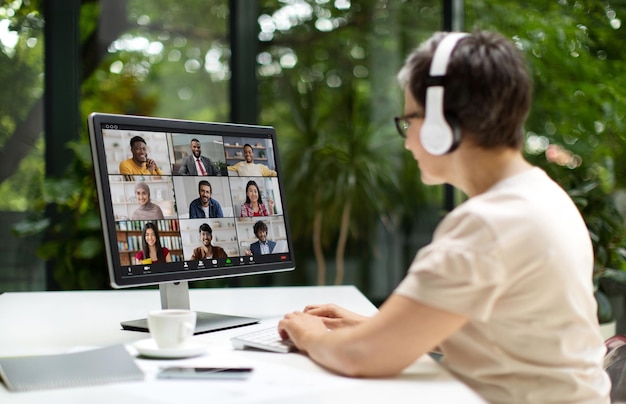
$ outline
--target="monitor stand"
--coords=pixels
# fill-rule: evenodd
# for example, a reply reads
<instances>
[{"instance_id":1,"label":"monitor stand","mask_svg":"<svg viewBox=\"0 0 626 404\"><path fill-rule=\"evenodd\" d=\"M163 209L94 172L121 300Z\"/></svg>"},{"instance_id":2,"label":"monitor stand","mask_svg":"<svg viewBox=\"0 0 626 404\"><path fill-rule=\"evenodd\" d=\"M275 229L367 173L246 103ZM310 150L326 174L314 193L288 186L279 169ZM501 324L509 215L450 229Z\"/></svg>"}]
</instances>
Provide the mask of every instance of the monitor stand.
<instances>
[{"instance_id":1,"label":"monitor stand","mask_svg":"<svg viewBox=\"0 0 626 404\"><path fill-rule=\"evenodd\" d=\"M194 334L198 334L231 328L258 323L261 319L222 314L201 312L197 312L197 317L196 328ZM165 283L159 285L162 309L190 309L188 282ZM126 330L149 332L147 318L125 321L121 322L122 328Z\"/></svg>"}]
</instances>

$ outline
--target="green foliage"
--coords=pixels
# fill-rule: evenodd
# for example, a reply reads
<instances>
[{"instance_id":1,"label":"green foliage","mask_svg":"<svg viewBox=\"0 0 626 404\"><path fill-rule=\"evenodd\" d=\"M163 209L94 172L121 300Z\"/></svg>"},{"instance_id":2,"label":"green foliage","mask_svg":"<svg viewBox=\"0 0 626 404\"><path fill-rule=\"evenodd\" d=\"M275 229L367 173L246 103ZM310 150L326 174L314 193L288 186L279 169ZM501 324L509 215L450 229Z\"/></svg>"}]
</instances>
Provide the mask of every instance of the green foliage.
<instances>
[{"instance_id":1,"label":"green foliage","mask_svg":"<svg viewBox=\"0 0 626 404\"><path fill-rule=\"evenodd\" d=\"M163 47L158 54L151 53L149 49L119 48L103 62L103 68L122 62L124 67L119 76L134 77L141 95L152 98L155 104L149 112L155 116L208 121L228 121L230 112L229 95L230 55L227 30L228 12L227 2L219 0L187 0L183 2L173 2L169 0L144 1L132 0L128 2L128 26L121 39L145 39L154 45ZM108 74L108 80L112 79L119 74ZM98 74L105 78L104 69ZM138 113L127 109L124 113Z\"/></svg>"},{"instance_id":2,"label":"green foliage","mask_svg":"<svg viewBox=\"0 0 626 404\"><path fill-rule=\"evenodd\" d=\"M597 312L598 319L599 323L605 323L610 322L614 320L614 315L612 306L610 301L606 295L602 292L598 290L594 290L594 295L598 305Z\"/></svg>"},{"instance_id":3,"label":"green foliage","mask_svg":"<svg viewBox=\"0 0 626 404\"><path fill-rule=\"evenodd\" d=\"M534 0L523 4L511 1L488 2L484 1L473 1L466 4L468 24L474 28L495 29L512 38L526 55L535 84L535 94L533 108L527 123L528 132L547 138L550 144L559 145L581 157L584 164L580 169L550 169L551 163L540 159L534 161L547 168L565 188L575 186L585 178L599 177L601 171L613 173L613 166L596 164L602 161L618 161L617 156L624 152L623 122L626 105L621 89L626 83L622 72L626 51L618 45L619 27L617 16L626 11L621 1L602 2L590 1L564 2ZM601 180L603 188L614 185Z\"/></svg>"},{"instance_id":4,"label":"green foliage","mask_svg":"<svg viewBox=\"0 0 626 404\"><path fill-rule=\"evenodd\" d=\"M375 246L374 233L380 218L409 237L424 229L423 217L438 216L442 189L421 186L418 169L395 133L391 117L402 112L402 96L394 78L408 51L441 27L441 7L438 1L385 2L377 0L352 1L349 9L336 8L335 2L305 1L296 8L289 2L259 1L262 16L284 23L259 43L260 123L276 126L288 193L287 201L299 259L310 257L315 237L323 253L333 249L338 259L345 252L367 260ZM527 126L530 135L568 151L574 158L568 168L546 160L544 150L528 152L529 159L546 169L575 199L590 229L596 253L596 275L620 277L623 262L622 231L611 192L626 183L624 129L626 76L622 74L626 54L615 21L626 9L624 2L581 0L575 2L534 0L529 2L473 0L465 2L467 26L495 29L512 38L527 56L535 85L535 101ZM81 110L83 117L94 111L164 116L187 119L226 121L229 115L230 46L227 31L229 9L224 1L189 0L184 2L129 0L127 20L103 21L103 28L115 38L103 60L84 60L96 70L86 72L82 88ZM44 258L56 260L60 268L57 278L62 288L104 287L106 273L87 140L85 136L72 145L76 159L66 177L38 183L32 179L43 176L43 145L38 142L33 155L23 162L18 175L0 185L3 202L13 206L35 205L39 210L50 209L53 218L63 217L62 222L37 220L22 224L20 231L24 233L46 230L48 242L39 250ZM42 1L24 2L10 21L22 38L14 53L0 51L0 78L5 86L0 94L0 146L13 135L17 124L27 116L29 108L42 94ZM87 0L81 7L81 38L88 42L97 30L97 17L106 4ZM40 39L32 49L25 45L28 37ZM414 254L415 246L408 246L407 260ZM132 43L152 44L154 48L128 45ZM18 189L27 182L32 188Z\"/></svg>"},{"instance_id":5,"label":"green foliage","mask_svg":"<svg viewBox=\"0 0 626 404\"><path fill-rule=\"evenodd\" d=\"M44 181L42 196L35 201L42 212L47 207L46 216L40 215L32 217L16 226L15 230L20 236L43 232L46 240L37 248L37 255L45 260L53 261L55 265L54 277L60 289L105 289L108 284L106 258L105 260L101 225L98 212L96 191L89 146L84 142L72 142L68 146L74 151L75 158L66 176L60 179L49 178Z\"/></svg>"},{"instance_id":6,"label":"green foliage","mask_svg":"<svg viewBox=\"0 0 626 404\"><path fill-rule=\"evenodd\" d=\"M4 14L0 13L0 20L10 21L9 30L18 37L14 47L0 43L0 80L2 87L0 94L0 161L0 210L11 211L25 211L32 206L31 200L40 193L44 169L44 161L43 157L44 143L36 140L40 134L36 133L33 140L27 139L16 139L16 131L20 123L28 117L31 108L43 94L43 19L39 11L41 6L40 1L32 1L18 7L18 2L4 8ZM8 164L6 147L16 140L28 143L22 159L13 164Z\"/></svg>"},{"instance_id":7,"label":"green foliage","mask_svg":"<svg viewBox=\"0 0 626 404\"><path fill-rule=\"evenodd\" d=\"M402 112L402 95L395 76L409 50L439 26L440 7L432 7L433 1L419 1L408 4L361 1L347 9L337 9L331 4L309 1L310 13L296 13L289 21L291 27L264 31L266 40L261 42L262 57L260 66L261 122L276 126L287 186L287 201L291 227L296 242L297 258L303 261L315 255L318 267L318 283L325 283L325 255L334 252L338 272L347 251L366 260L376 252L376 237L380 221L393 228L400 227L408 235L418 227L415 213L419 204L439 204L440 192L421 186L415 162L403 148L403 142L396 134L392 118ZM288 8L271 1L261 2L261 13L269 26L269 20L280 21ZM296 63L285 63L285 58Z\"/></svg>"},{"instance_id":8,"label":"green foliage","mask_svg":"<svg viewBox=\"0 0 626 404\"><path fill-rule=\"evenodd\" d=\"M0 211L10 211L23 212L32 209L34 200L41 193L44 175L45 175L44 158L45 143L43 138L39 138L33 146L31 152L22 160L16 173L4 181L0 183L0 207Z\"/></svg>"},{"instance_id":9,"label":"green foliage","mask_svg":"<svg viewBox=\"0 0 626 404\"><path fill-rule=\"evenodd\" d=\"M81 112L85 122L88 114L94 111L205 120L226 120L228 106L226 77L214 81L206 71L185 69L191 59L197 59L216 46L225 38L224 28L227 15L223 11L223 2L208 3L204 1L194 4L175 5L169 1L148 2L132 1L128 5L130 22L119 35L125 40L144 39L164 45L160 55L153 55L147 50L124 46L109 54L101 61L84 61L83 66L97 65L95 72L86 72L82 87ZM32 199L35 211L45 212L21 223L15 230L22 235L43 232L47 236L37 252L42 259L55 262L55 281L61 289L100 289L108 287L107 269L88 138L84 132L80 140L69 145L74 154L74 162L64 178L49 178L44 181L41 194ZM81 7L81 38L87 42L96 31L100 8L97 2L86 2ZM181 100L180 89L190 90L188 99ZM194 29L210 22L211 30ZM196 85L204 74L206 86ZM119 73L113 73L112 65L120 68ZM146 30L145 23L150 23L151 30ZM210 9L213 13L201 12Z\"/></svg>"},{"instance_id":10,"label":"green foliage","mask_svg":"<svg viewBox=\"0 0 626 404\"><path fill-rule=\"evenodd\" d=\"M621 90L626 84L626 77L622 74L626 55L626 51L619 45L621 37L618 16L626 11L623 3L618 1L600 2L591 0L571 2L543 1L535 0L524 4L511 1L488 2L482 1L467 2L468 24L473 27L495 29L510 37L526 55L535 85L535 96L532 110L526 125L529 132L568 150L581 159L590 168L594 166L591 162L602 161L608 157L615 162L615 173L624 172L625 135L623 130L626 113L626 98ZM618 186L626 185L626 177L621 175L615 178ZM578 170L582 177L589 176L584 171ZM551 163L539 161L543 167Z\"/></svg>"},{"instance_id":11,"label":"green foliage","mask_svg":"<svg viewBox=\"0 0 626 404\"><path fill-rule=\"evenodd\" d=\"M598 316L601 321L609 321L612 316L610 304L604 293L600 279L609 278L626 285L626 245L624 235L624 219L617 208L614 196L615 189L626 185L625 147L624 120L626 116L626 98L622 90L626 85L626 78L623 74L626 52L621 44L621 24L626 8L623 1L608 1L580 0L575 2L532 0L528 2L501 1L497 2L479 1L465 2L470 26L497 30L510 37L526 55L534 81L535 100L526 126L531 138L544 144L542 148L530 148L529 159L546 170L572 196L588 227L595 253L594 280L598 305Z\"/></svg>"},{"instance_id":12,"label":"green foliage","mask_svg":"<svg viewBox=\"0 0 626 404\"><path fill-rule=\"evenodd\" d=\"M611 193L612 189L606 186L602 186L602 176L582 180L571 173L567 178L570 185L568 192L576 204L584 218L588 228L594 251L594 274L593 279L596 290L595 294L598 305L598 315L600 322L612 321L612 310L606 295L607 291L602 280L607 278L626 286L626 245L624 218L617 208L614 198ZM564 176L554 176L563 180Z\"/></svg>"}]
</instances>

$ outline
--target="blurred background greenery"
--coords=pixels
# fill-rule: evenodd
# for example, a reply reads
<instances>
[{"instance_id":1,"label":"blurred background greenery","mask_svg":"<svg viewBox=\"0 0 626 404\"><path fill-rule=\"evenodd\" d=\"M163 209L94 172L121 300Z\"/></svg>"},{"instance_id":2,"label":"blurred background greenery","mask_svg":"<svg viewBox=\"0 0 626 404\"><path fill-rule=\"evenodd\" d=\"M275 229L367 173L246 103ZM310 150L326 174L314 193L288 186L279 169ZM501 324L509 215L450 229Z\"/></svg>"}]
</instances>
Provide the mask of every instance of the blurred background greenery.
<instances>
[{"instance_id":1,"label":"blurred background greenery","mask_svg":"<svg viewBox=\"0 0 626 404\"><path fill-rule=\"evenodd\" d=\"M248 277L237 282L215 281L195 282L195 286L354 284L375 302L383 301L402 277L418 248L426 244L449 203L460 203L464 196L443 187L426 187L420 184L418 168L395 132L392 117L402 112L402 95L394 77L407 54L424 39L451 22L466 31L478 28L497 30L513 40L526 55L534 82L534 104L528 121L525 152L529 160L543 168L573 196L588 224L596 252L596 284L603 277L624 283L623 190L626 186L625 114L626 58L621 21L626 11L626 0L529 0L522 3L511 0L261 0L257 2L237 0L71 0L64 2L17 0L0 2L0 231L0 291L109 288L86 129L86 116L93 111L225 122L255 123L275 126L287 190L287 200L298 268L290 273ZM58 43L63 28L74 23L74 44ZM252 40L235 43L233 25L237 25ZM74 77L78 86L65 88L56 77ZM77 113L62 103L76 93ZM64 117L75 130L60 130ZM51 115L62 122L57 127L48 123Z\"/></svg>"}]
</instances>

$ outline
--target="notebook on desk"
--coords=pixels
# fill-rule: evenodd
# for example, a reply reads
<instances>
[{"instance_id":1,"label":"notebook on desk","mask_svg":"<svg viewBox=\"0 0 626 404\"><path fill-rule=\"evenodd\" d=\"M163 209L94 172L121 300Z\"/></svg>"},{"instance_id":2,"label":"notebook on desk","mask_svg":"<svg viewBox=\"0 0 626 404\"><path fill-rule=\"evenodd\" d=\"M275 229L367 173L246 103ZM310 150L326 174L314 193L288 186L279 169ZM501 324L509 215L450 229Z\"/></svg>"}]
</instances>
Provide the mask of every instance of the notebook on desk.
<instances>
[{"instance_id":1,"label":"notebook on desk","mask_svg":"<svg viewBox=\"0 0 626 404\"><path fill-rule=\"evenodd\" d=\"M0 358L0 376L9 391L26 391L92 385L117 382L143 380L144 374L138 367L123 345L115 345L107 347L84 351L63 354Z\"/></svg>"}]
</instances>

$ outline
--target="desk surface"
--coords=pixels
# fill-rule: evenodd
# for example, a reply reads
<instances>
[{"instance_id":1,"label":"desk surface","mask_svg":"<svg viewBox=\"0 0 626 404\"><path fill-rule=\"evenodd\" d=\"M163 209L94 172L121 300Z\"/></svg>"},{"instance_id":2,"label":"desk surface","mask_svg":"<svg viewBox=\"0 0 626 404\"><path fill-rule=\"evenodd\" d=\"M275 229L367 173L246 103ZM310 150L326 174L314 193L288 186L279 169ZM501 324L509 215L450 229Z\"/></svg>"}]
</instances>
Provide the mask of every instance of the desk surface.
<instances>
[{"instance_id":1,"label":"desk surface","mask_svg":"<svg viewBox=\"0 0 626 404\"><path fill-rule=\"evenodd\" d=\"M135 359L146 376L144 381L13 394L0 386L0 403L116 403L240 403L343 403L350 402L365 403L389 401L395 402L448 403L454 402L473 403L483 402L475 393L454 378L428 357L421 358L398 377L390 379L354 379L338 376L320 367L299 353L285 354L233 350L229 337L273 325L287 312L301 309L309 303L335 303L365 315L373 314L377 309L355 288L350 286L320 287L241 288L227 289L190 289L190 297L192 310L222 313L261 318L261 324L193 336L195 342L207 344L207 354L193 358L172 360ZM134 354L133 342L148 338L148 333L121 330L120 321L145 317L149 311L160 308L159 290L126 290L119 291L34 292L0 294L0 356L9 356L64 353L79 349L123 343ZM256 370L247 381L184 381L158 380L154 377L160 367L177 365L188 366L251 366Z\"/></svg>"}]
</instances>

